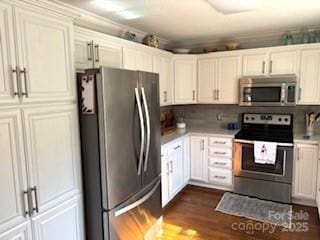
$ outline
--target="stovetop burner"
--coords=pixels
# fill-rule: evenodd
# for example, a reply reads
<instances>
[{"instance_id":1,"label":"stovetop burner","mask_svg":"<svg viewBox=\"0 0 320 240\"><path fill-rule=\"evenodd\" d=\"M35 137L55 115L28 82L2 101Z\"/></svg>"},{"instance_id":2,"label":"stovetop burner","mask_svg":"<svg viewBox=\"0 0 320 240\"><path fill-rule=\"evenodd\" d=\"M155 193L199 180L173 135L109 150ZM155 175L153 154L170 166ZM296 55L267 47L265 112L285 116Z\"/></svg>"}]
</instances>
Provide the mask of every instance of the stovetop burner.
<instances>
[{"instance_id":1,"label":"stovetop burner","mask_svg":"<svg viewBox=\"0 0 320 240\"><path fill-rule=\"evenodd\" d=\"M239 139L255 141L268 141L272 142L293 143L293 116L290 114L246 114L246 113L242 115L242 125L241 129L235 136L236 139Z\"/></svg>"}]
</instances>

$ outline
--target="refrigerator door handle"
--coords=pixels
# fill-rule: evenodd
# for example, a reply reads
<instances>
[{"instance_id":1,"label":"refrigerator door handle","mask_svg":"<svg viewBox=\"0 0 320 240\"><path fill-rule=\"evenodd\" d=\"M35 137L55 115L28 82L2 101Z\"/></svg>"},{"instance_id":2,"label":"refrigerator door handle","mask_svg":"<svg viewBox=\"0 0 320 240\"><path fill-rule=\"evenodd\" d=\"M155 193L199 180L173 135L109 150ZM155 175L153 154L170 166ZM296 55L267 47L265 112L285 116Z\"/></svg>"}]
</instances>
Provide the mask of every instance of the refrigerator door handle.
<instances>
[{"instance_id":1,"label":"refrigerator door handle","mask_svg":"<svg viewBox=\"0 0 320 240\"><path fill-rule=\"evenodd\" d=\"M145 157L144 167L144 171L147 171L148 163L149 154L150 146L151 133L150 124L150 117L148 105L144 88L145 87L141 87L142 96L143 100L144 107L145 109L146 117L147 139Z\"/></svg>"},{"instance_id":2,"label":"refrigerator door handle","mask_svg":"<svg viewBox=\"0 0 320 240\"><path fill-rule=\"evenodd\" d=\"M138 89L139 88L135 88L135 95L137 103L139 116L140 121L141 137L141 142L139 158L138 169L138 175L141 175L143 160L144 147L145 137L145 131L144 120L142 111L142 107L140 99L140 95Z\"/></svg>"},{"instance_id":3,"label":"refrigerator door handle","mask_svg":"<svg viewBox=\"0 0 320 240\"><path fill-rule=\"evenodd\" d=\"M153 188L152 188L150 192L149 192L141 198L129 205L118 210L114 212L115 217L117 217L126 213L144 203L149 199L151 198L154 193L157 189L160 184L160 182L159 180Z\"/></svg>"}]
</instances>

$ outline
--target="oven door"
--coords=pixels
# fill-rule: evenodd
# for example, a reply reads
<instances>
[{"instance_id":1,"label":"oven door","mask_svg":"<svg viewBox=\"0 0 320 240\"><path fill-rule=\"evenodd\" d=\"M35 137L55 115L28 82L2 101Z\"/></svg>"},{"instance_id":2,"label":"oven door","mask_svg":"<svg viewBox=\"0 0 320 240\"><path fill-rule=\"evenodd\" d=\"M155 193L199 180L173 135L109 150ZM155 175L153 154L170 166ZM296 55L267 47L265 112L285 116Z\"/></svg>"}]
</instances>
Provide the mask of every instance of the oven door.
<instances>
[{"instance_id":1,"label":"oven door","mask_svg":"<svg viewBox=\"0 0 320 240\"><path fill-rule=\"evenodd\" d=\"M284 144L284 146L278 145L277 150L276 160L275 164L263 164L255 163L254 154L254 146L253 142L245 141L248 143L242 143L236 142L235 144L234 175L240 177L244 177L272 181L286 183L292 183L293 154L293 146L288 146L291 144Z\"/></svg>"},{"instance_id":2,"label":"oven door","mask_svg":"<svg viewBox=\"0 0 320 240\"><path fill-rule=\"evenodd\" d=\"M280 83L268 83L258 84L254 83L256 84L242 84L240 87L240 105L245 106L278 106L285 105L287 101L286 100L286 90L285 85L284 85Z\"/></svg>"}]
</instances>

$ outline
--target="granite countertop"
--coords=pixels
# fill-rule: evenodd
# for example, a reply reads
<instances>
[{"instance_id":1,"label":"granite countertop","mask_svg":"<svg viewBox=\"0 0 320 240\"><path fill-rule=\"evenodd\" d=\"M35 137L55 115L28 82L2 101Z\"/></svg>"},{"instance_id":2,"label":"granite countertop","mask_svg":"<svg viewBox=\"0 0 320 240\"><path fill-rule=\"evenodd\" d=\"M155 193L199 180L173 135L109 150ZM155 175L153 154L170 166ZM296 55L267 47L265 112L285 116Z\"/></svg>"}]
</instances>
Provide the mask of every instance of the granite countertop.
<instances>
[{"instance_id":1,"label":"granite countertop","mask_svg":"<svg viewBox=\"0 0 320 240\"><path fill-rule=\"evenodd\" d=\"M206 134L210 135L211 134L216 136L227 137L234 137L234 135L240 130L229 130L221 128L216 127L194 128L190 127L192 128L180 129L176 129L175 131L161 136L161 145L163 145L174 140L186 135L191 134Z\"/></svg>"},{"instance_id":2,"label":"granite countertop","mask_svg":"<svg viewBox=\"0 0 320 240\"><path fill-rule=\"evenodd\" d=\"M195 128L191 127L191 128L182 129L178 129L170 133L161 136L161 145L163 145L181 137L185 136L189 134L205 134L209 135L211 134L216 136L225 137L234 137L235 135L239 130L228 130L223 128L215 127L209 127L211 128L206 127L200 128L202 127ZM304 133L294 133L294 141L295 143L316 144L320 144L320 135L316 135L308 139L304 138Z\"/></svg>"}]
</instances>

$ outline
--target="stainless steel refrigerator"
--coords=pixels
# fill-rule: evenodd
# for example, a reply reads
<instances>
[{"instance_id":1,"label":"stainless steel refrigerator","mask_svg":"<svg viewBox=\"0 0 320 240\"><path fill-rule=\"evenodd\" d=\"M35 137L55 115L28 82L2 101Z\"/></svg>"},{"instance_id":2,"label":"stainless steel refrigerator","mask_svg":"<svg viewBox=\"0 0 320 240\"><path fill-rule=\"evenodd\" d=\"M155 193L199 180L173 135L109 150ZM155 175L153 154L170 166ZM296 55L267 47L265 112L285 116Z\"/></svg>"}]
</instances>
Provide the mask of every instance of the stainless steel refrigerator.
<instances>
[{"instance_id":1,"label":"stainless steel refrigerator","mask_svg":"<svg viewBox=\"0 0 320 240\"><path fill-rule=\"evenodd\" d=\"M138 71L134 71L102 67L98 69L90 69L77 75L78 83L79 109L81 136L85 209L86 239L103 240L137 240L144 239L145 232L162 216L161 199L160 123L159 90L158 74Z\"/></svg>"}]
</instances>

